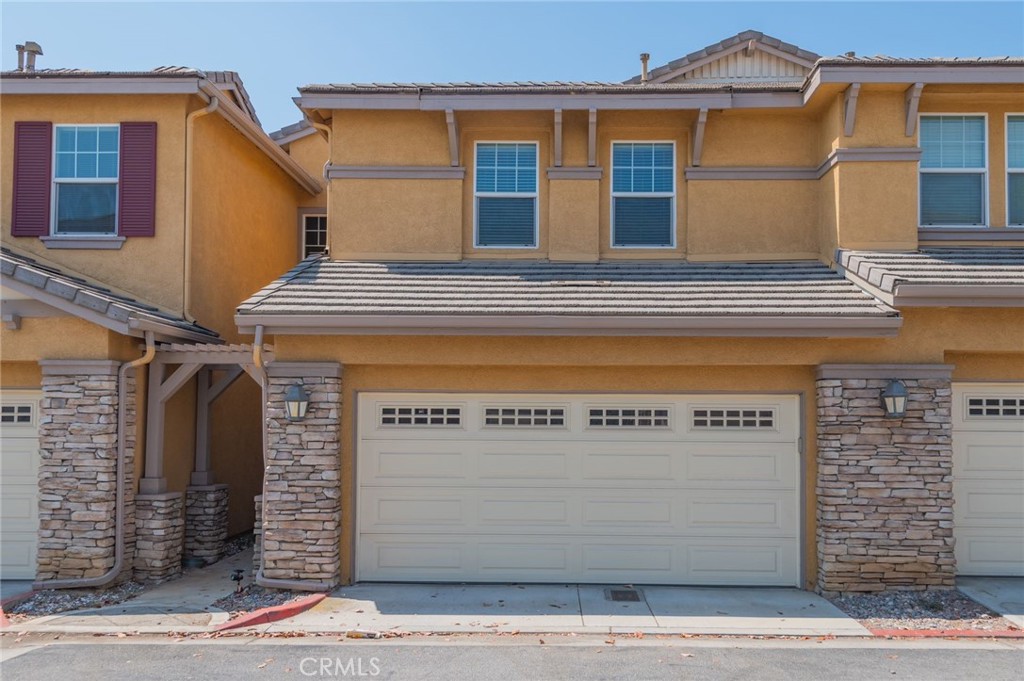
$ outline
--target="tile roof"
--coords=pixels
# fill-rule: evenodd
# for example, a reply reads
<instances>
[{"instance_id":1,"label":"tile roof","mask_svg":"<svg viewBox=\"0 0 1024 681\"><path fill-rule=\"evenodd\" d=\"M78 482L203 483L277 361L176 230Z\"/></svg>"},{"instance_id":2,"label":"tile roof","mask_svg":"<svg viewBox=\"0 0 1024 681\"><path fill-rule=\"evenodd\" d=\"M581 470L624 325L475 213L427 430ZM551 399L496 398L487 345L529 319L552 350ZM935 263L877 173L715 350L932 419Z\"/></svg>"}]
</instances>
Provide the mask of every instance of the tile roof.
<instances>
[{"instance_id":1,"label":"tile roof","mask_svg":"<svg viewBox=\"0 0 1024 681\"><path fill-rule=\"evenodd\" d=\"M1013 65L1024 65L1024 57L1001 56L997 57L931 57L927 58L907 57L897 57L886 55L864 56L844 56L823 57L817 61L818 65L840 66L847 65L936 66Z\"/></svg>"},{"instance_id":2,"label":"tile roof","mask_svg":"<svg viewBox=\"0 0 1024 681\"><path fill-rule=\"evenodd\" d=\"M238 309L238 315L312 315L543 316L692 317L710 316L895 317L897 311L870 296L819 262L741 263L722 264L627 262L588 264L509 261L415 262L353 262L335 261L313 256L246 300Z\"/></svg>"},{"instance_id":3,"label":"tile roof","mask_svg":"<svg viewBox=\"0 0 1024 681\"><path fill-rule=\"evenodd\" d=\"M38 299L47 304L54 303L123 333L139 322L162 329L161 333L166 336L186 340L200 340L217 343L219 336L216 332L139 300L119 294L95 282L42 263L4 247L0 251L0 264L4 284L31 296L35 291L44 295ZM143 335L140 331L131 335Z\"/></svg>"},{"instance_id":4,"label":"tile roof","mask_svg":"<svg viewBox=\"0 0 1024 681\"><path fill-rule=\"evenodd\" d=\"M300 94L563 94L585 93L590 94L675 94L692 92L767 91L799 91L802 84L791 82L751 82L717 83L693 82L648 84L593 81L518 81L514 82L398 83L353 83L309 84L299 88Z\"/></svg>"},{"instance_id":5,"label":"tile roof","mask_svg":"<svg viewBox=\"0 0 1024 681\"><path fill-rule=\"evenodd\" d=\"M222 90L236 92L238 105L259 125L260 123L253 104L238 73L233 71L206 71L190 67L178 66L161 66L151 70L139 71L117 71L103 70L97 71L75 68L51 68L22 71L17 70L0 72L0 78L5 79L30 80L43 80L57 78L81 78L85 79L112 78L195 78L206 79Z\"/></svg>"},{"instance_id":6,"label":"tile roof","mask_svg":"<svg viewBox=\"0 0 1024 681\"><path fill-rule=\"evenodd\" d=\"M931 249L908 253L895 253L852 251L841 251L838 261L847 273L888 293L895 293L901 285L926 285L956 287L969 286L1024 286L1024 248L950 248L946 249Z\"/></svg>"}]
</instances>

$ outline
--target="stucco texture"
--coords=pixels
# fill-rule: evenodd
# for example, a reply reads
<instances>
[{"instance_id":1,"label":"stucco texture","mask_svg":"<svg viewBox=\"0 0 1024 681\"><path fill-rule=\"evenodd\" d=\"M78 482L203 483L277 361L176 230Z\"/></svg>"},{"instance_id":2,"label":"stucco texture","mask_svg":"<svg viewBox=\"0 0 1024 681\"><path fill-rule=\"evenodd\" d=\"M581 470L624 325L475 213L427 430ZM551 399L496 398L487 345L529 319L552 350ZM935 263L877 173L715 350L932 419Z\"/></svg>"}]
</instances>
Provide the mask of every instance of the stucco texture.
<instances>
[{"instance_id":1,"label":"stucco texture","mask_svg":"<svg viewBox=\"0 0 1024 681\"><path fill-rule=\"evenodd\" d=\"M183 242L185 117L188 95L138 95L129 97L109 95L76 95L70 107L66 96L36 95L8 95L0 98L0 145L5 151L0 157L0 186L5 188L0 194L0 213L2 241L28 253L98 280L107 285L125 290L146 301L173 310L180 310L183 296ZM13 167L13 151L14 125L18 121L50 121L54 124L114 124L127 121L157 122L156 216L155 237L129 237L119 251L47 249L38 237L11 237L11 226Z\"/></svg>"}]
</instances>

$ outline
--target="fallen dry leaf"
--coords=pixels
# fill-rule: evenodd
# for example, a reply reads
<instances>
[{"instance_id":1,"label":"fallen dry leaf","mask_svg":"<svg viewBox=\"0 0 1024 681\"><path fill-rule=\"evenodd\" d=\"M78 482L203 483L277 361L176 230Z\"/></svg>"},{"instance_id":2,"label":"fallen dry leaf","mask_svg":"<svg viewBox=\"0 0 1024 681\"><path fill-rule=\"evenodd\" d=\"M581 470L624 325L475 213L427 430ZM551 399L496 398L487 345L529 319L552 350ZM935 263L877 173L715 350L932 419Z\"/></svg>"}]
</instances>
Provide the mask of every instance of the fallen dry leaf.
<instances>
[{"instance_id":1,"label":"fallen dry leaf","mask_svg":"<svg viewBox=\"0 0 1024 681\"><path fill-rule=\"evenodd\" d=\"M690 653L681 653L681 655L680 656L684 658L690 658L694 657L694 654Z\"/></svg>"},{"instance_id":2,"label":"fallen dry leaf","mask_svg":"<svg viewBox=\"0 0 1024 681\"><path fill-rule=\"evenodd\" d=\"M257 665L257 668L262 669L268 666L268 664L272 662L274 658L268 658L268 659L261 663Z\"/></svg>"}]
</instances>

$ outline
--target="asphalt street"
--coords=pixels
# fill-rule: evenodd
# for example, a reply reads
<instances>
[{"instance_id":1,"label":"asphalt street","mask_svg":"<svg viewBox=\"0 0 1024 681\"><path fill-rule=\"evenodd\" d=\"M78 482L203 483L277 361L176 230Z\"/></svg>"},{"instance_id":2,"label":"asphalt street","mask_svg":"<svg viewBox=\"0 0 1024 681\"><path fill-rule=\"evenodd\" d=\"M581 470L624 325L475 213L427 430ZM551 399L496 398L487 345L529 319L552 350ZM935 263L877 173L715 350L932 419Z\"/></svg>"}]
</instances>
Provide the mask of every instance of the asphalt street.
<instances>
[{"instance_id":1,"label":"asphalt street","mask_svg":"<svg viewBox=\"0 0 1024 681\"><path fill-rule=\"evenodd\" d=\"M817 681L904 679L916 681L982 679L986 681L1018 680L1024 676L1024 649L1019 643L973 642L892 643L888 645L827 641L783 642L776 646L764 641L720 640L708 645L684 641L631 641L618 638L613 645L602 639L568 642L564 639L529 637L527 641L480 641L447 643L443 641L330 641L313 644L298 641L200 642L191 641L92 643L81 641L13 644L8 637L3 642L4 660L0 665L2 681L51 681L62 678L90 681L261 679L359 679L436 680L447 679L482 681L569 679L617 680L706 679Z\"/></svg>"}]
</instances>

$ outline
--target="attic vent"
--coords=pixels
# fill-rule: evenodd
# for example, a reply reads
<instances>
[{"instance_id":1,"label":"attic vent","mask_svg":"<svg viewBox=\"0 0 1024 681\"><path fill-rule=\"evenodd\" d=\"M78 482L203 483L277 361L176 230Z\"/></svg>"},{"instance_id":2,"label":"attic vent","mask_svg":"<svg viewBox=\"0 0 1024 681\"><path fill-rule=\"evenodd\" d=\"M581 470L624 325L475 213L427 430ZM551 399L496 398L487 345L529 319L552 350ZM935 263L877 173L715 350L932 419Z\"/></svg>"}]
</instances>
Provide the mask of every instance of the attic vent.
<instances>
[{"instance_id":1,"label":"attic vent","mask_svg":"<svg viewBox=\"0 0 1024 681\"><path fill-rule=\"evenodd\" d=\"M967 398L967 419L1010 418L1015 419L1024 418L1024 397L986 396L979 396Z\"/></svg>"}]
</instances>

